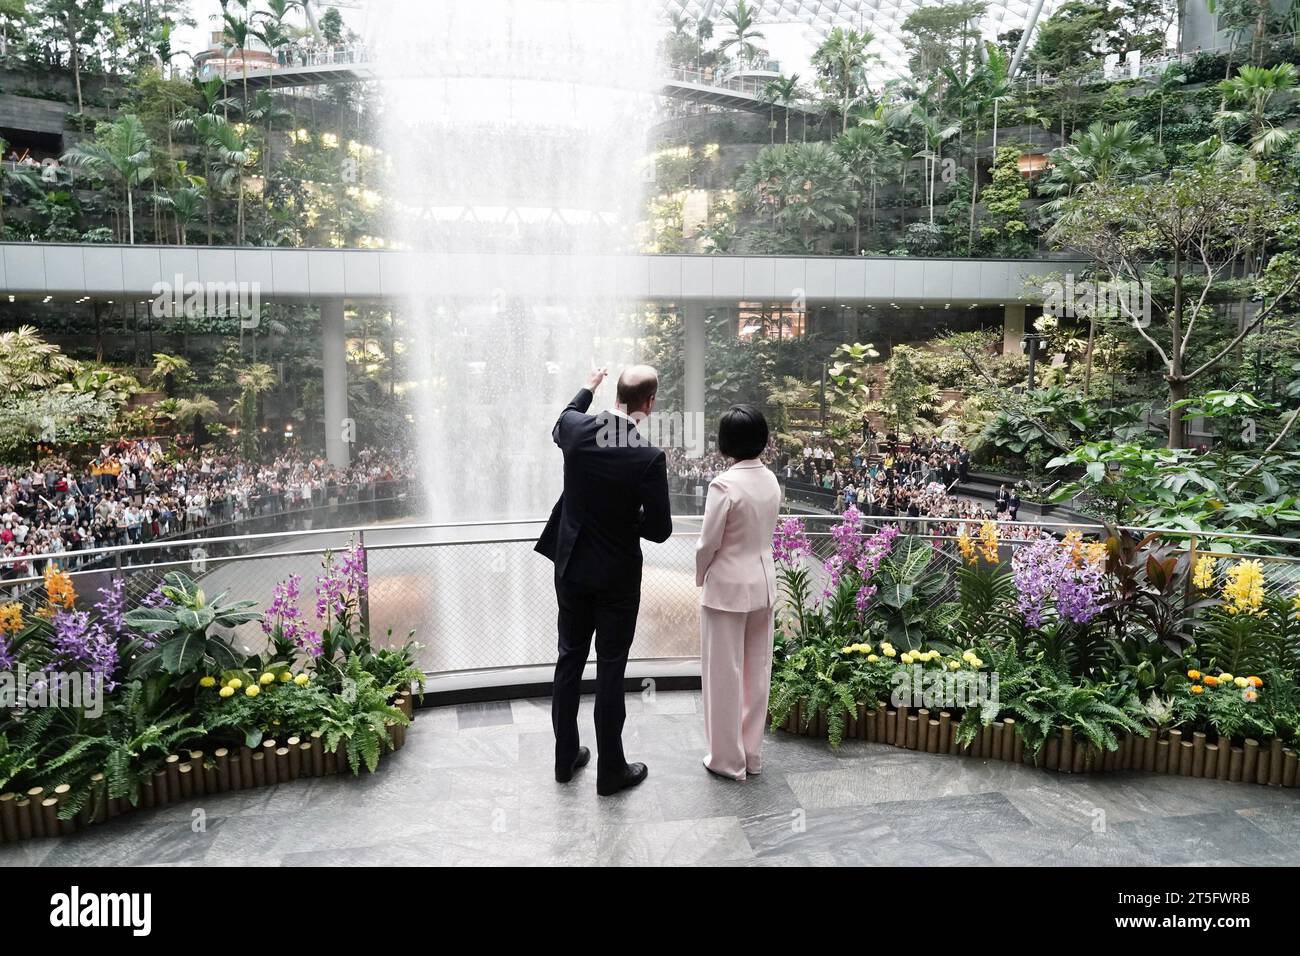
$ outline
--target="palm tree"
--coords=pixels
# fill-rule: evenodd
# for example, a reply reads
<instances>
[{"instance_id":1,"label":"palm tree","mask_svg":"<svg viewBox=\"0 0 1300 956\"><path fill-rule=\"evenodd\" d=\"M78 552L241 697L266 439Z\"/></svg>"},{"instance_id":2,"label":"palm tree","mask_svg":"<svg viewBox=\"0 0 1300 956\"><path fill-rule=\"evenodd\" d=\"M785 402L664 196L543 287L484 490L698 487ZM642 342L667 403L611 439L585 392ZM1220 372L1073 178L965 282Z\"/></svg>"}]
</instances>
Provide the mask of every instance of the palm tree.
<instances>
[{"instance_id":1,"label":"palm tree","mask_svg":"<svg viewBox=\"0 0 1300 956\"><path fill-rule=\"evenodd\" d=\"M151 164L153 146L140 119L135 114L126 114L112 124L100 127L98 138L92 143L73 146L63 154L62 161L75 168L82 168L105 180L115 179L124 189L128 223L129 244L134 244L134 188L152 178L154 170Z\"/></svg>"},{"instance_id":2,"label":"palm tree","mask_svg":"<svg viewBox=\"0 0 1300 956\"><path fill-rule=\"evenodd\" d=\"M269 91L259 91L244 116L251 123L265 123L264 144L264 175L269 179L271 172L271 148L274 120L291 118L291 113L278 105Z\"/></svg>"},{"instance_id":3,"label":"palm tree","mask_svg":"<svg viewBox=\"0 0 1300 956\"><path fill-rule=\"evenodd\" d=\"M1163 147L1163 123L1167 104L1170 97L1181 85L1185 83L1187 78L1180 64L1175 63L1165 68L1157 77L1155 87L1150 95L1154 96L1158 99L1159 105L1157 145Z\"/></svg>"},{"instance_id":4,"label":"palm tree","mask_svg":"<svg viewBox=\"0 0 1300 956\"><path fill-rule=\"evenodd\" d=\"M923 149L913 154L913 158L922 158L925 165L925 193L929 210L929 222L933 226L936 176L944 143L960 131L960 126L953 124L945 125L932 99L935 86L932 82L912 107L912 123L921 133Z\"/></svg>"},{"instance_id":5,"label":"palm tree","mask_svg":"<svg viewBox=\"0 0 1300 956\"><path fill-rule=\"evenodd\" d=\"M240 54L243 79L243 103L246 108L248 104L247 67L246 54L250 39L254 34L247 13L248 0L236 0L246 13L243 18L231 14L223 3L222 15L224 23L222 31L223 54L228 56L231 51L238 50Z\"/></svg>"},{"instance_id":6,"label":"palm tree","mask_svg":"<svg viewBox=\"0 0 1300 956\"><path fill-rule=\"evenodd\" d=\"M193 135L197 141L203 156L204 169L203 180L205 184L211 183L212 150L211 135L215 127L226 122L226 114L235 101L222 95L222 81L216 78L206 82L193 81L202 101L201 109L189 108L170 124L173 131L186 135ZM205 190L206 200L206 230L208 246L213 244L213 229L214 205L211 190Z\"/></svg>"},{"instance_id":7,"label":"palm tree","mask_svg":"<svg viewBox=\"0 0 1300 956\"><path fill-rule=\"evenodd\" d=\"M176 226L176 240L178 245L187 245L188 227L200 218L206 195L206 183L198 176L185 176L183 184L167 189L159 195L158 200L165 207L171 210Z\"/></svg>"},{"instance_id":8,"label":"palm tree","mask_svg":"<svg viewBox=\"0 0 1300 956\"><path fill-rule=\"evenodd\" d=\"M172 415L173 422L180 428L184 428L187 424L191 426L196 440L201 425L204 419L214 419L219 413L219 407L216 402L202 393L194 395L192 398L175 400L175 409Z\"/></svg>"},{"instance_id":9,"label":"palm tree","mask_svg":"<svg viewBox=\"0 0 1300 956\"><path fill-rule=\"evenodd\" d=\"M245 453L253 458L258 452L259 437L258 426L261 420L260 407L260 396L274 387L277 381L275 372L270 365L263 363L255 363L237 373L236 381L241 390L241 395L229 411L239 416L242 433L242 443Z\"/></svg>"},{"instance_id":10,"label":"palm tree","mask_svg":"<svg viewBox=\"0 0 1300 956\"><path fill-rule=\"evenodd\" d=\"M787 145L790 140L789 132L790 112L790 105L802 94L798 84L799 74L794 74L788 77L782 76L775 80L770 81L765 89L765 97L770 102L780 102L784 109L784 141Z\"/></svg>"},{"instance_id":11,"label":"palm tree","mask_svg":"<svg viewBox=\"0 0 1300 956\"><path fill-rule=\"evenodd\" d=\"M1064 196L1072 195L1085 183L1104 181L1116 176L1135 176L1148 172L1160 162L1162 154L1149 134L1139 134L1137 121L1125 120L1109 124L1098 121L1081 130L1076 130L1069 145L1055 149L1050 154L1053 170L1040 186L1040 191L1049 195ZM1061 201L1057 200L1045 207L1050 213L1059 207Z\"/></svg>"},{"instance_id":12,"label":"palm tree","mask_svg":"<svg viewBox=\"0 0 1300 956\"><path fill-rule=\"evenodd\" d=\"M58 346L43 339L35 327L25 324L16 330L0 333L0 391L15 394L48 389L66 380L78 367L78 363L64 354Z\"/></svg>"},{"instance_id":13,"label":"palm tree","mask_svg":"<svg viewBox=\"0 0 1300 956\"><path fill-rule=\"evenodd\" d=\"M176 384L190 377L192 373L190 361L182 357L166 353L155 353L153 367L148 377L150 382L162 386L166 395L171 399L175 390Z\"/></svg>"},{"instance_id":14,"label":"palm tree","mask_svg":"<svg viewBox=\"0 0 1300 956\"><path fill-rule=\"evenodd\" d=\"M248 169L254 165L256 158L251 142L234 125L224 122L211 125L206 129L206 140L213 153L212 171L214 179L208 180L224 191L234 190L236 198L236 244L243 244L245 227L244 216L245 205L244 188L244 179Z\"/></svg>"},{"instance_id":15,"label":"palm tree","mask_svg":"<svg viewBox=\"0 0 1300 956\"><path fill-rule=\"evenodd\" d=\"M991 42L986 42L986 59L983 65L985 92L986 100L993 105L992 154L996 158L999 121L999 109L1001 102L1009 101L1013 97L1014 87L1009 74L1009 57L1002 48Z\"/></svg>"},{"instance_id":16,"label":"palm tree","mask_svg":"<svg viewBox=\"0 0 1300 956\"><path fill-rule=\"evenodd\" d=\"M883 125L866 124L852 128L836 140L835 145L849 173L857 194L857 205L854 218L855 233L854 242L854 254L861 252L861 215L863 200L869 198L870 222L873 235L876 227L876 203L877 189L887 171L896 165L899 148L889 138Z\"/></svg>"},{"instance_id":17,"label":"palm tree","mask_svg":"<svg viewBox=\"0 0 1300 956\"><path fill-rule=\"evenodd\" d=\"M718 48L724 51L735 46L738 57L743 64L750 64L760 51L755 41L765 39L764 34L758 30L758 11L744 0L736 0L735 7L723 13L723 18L730 24L732 35L721 42Z\"/></svg>"},{"instance_id":18,"label":"palm tree","mask_svg":"<svg viewBox=\"0 0 1300 956\"><path fill-rule=\"evenodd\" d=\"M1298 73L1294 64L1284 62L1268 68L1244 65L1239 70L1237 76L1223 81L1218 85L1225 105L1218 113L1219 120L1245 126L1249 129L1251 152L1262 157L1267 157L1289 143L1294 135L1293 131L1275 124L1270 114L1276 109L1279 101L1287 100L1296 87ZM1238 108L1228 110L1229 104Z\"/></svg>"},{"instance_id":19,"label":"palm tree","mask_svg":"<svg viewBox=\"0 0 1300 956\"><path fill-rule=\"evenodd\" d=\"M0 166L0 235L4 231L4 197L11 192L16 185L39 193L42 189L40 175L36 167L4 162ZM8 149L8 142L0 136L0 157Z\"/></svg>"},{"instance_id":20,"label":"palm tree","mask_svg":"<svg viewBox=\"0 0 1300 956\"><path fill-rule=\"evenodd\" d=\"M875 57L867 51L875 36L867 31L859 32L850 28L835 27L812 56L811 63L819 71L828 87L839 101L842 120L841 134L847 131L849 108L853 99L858 95L858 89L866 85L865 69Z\"/></svg>"}]
</instances>

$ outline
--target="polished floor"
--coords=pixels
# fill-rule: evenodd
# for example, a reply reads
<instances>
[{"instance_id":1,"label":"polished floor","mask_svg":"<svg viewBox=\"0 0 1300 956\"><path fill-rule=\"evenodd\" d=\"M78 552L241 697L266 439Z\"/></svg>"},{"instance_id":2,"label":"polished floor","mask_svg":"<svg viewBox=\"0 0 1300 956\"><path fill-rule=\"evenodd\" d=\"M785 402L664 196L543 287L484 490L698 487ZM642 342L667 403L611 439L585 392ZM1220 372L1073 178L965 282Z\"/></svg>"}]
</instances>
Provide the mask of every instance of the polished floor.
<instances>
[{"instance_id":1,"label":"polished floor","mask_svg":"<svg viewBox=\"0 0 1300 956\"><path fill-rule=\"evenodd\" d=\"M593 768L584 769L568 786L553 782L548 698L422 710L404 748L371 777L305 780L265 790L232 794L129 817L72 838L0 847L0 865L542 865L627 864L658 865L1300 865L1300 798L1294 790L1132 774L1084 778L965 758L928 756L852 741L834 753L823 742L777 733L767 740L763 775L738 784L708 775L699 764L703 742L698 692L628 695L627 754L650 765L650 778L641 787L612 798L597 798ZM583 704L584 736L590 726L590 698Z\"/></svg>"}]
</instances>

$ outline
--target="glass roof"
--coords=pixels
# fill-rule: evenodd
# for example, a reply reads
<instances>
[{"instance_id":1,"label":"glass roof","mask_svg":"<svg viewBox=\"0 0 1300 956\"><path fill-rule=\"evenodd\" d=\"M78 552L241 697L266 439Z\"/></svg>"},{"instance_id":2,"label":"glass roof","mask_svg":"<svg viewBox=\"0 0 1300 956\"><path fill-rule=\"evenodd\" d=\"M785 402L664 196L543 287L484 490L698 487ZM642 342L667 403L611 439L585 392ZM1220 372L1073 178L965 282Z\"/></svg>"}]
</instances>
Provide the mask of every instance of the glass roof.
<instances>
[{"instance_id":1,"label":"glass roof","mask_svg":"<svg viewBox=\"0 0 1300 956\"><path fill-rule=\"evenodd\" d=\"M926 4L919 0L751 0L750 5L760 11L757 29L762 32L764 24L803 24L808 30L809 54L831 29L840 25L870 32L876 37L870 49L881 61L871 72L879 78L908 75L908 55L902 40L902 24L912 12ZM983 34L989 38L1026 25L1034 0L991 0L981 23ZM723 12L733 7L733 0L661 0L666 12L682 14L692 19L707 18L714 20L714 40L728 36L728 25L721 19ZM1039 22L1051 15L1065 0L1044 0Z\"/></svg>"}]
</instances>

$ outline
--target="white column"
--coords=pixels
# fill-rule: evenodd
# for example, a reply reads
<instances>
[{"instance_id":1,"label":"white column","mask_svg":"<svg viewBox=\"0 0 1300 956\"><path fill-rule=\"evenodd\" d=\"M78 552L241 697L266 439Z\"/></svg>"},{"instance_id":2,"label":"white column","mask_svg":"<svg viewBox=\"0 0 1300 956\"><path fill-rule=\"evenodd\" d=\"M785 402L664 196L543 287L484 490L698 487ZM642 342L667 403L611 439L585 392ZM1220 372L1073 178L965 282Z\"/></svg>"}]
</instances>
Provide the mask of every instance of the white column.
<instances>
[{"instance_id":1,"label":"white column","mask_svg":"<svg viewBox=\"0 0 1300 956\"><path fill-rule=\"evenodd\" d=\"M685 406L682 410L685 415L702 415L705 411L705 365L707 337L706 332L706 317L709 310L704 304L690 303L682 306L684 369L683 397Z\"/></svg>"},{"instance_id":2,"label":"white column","mask_svg":"<svg viewBox=\"0 0 1300 956\"><path fill-rule=\"evenodd\" d=\"M341 297L319 300L321 319L325 445L327 461L337 467L346 467L350 460L350 440L355 440L355 432L348 414L346 348L344 320L344 302Z\"/></svg>"},{"instance_id":3,"label":"white column","mask_svg":"<svg viewBox=\"0 0 1300 956\"><path fill-rule=\"evenodd\" d=\"M1004 306L1004 323L1003 354L1009 354L1019 351L1025 333L1026 307L1022 304L1009 303Z\"/></svg>"}]
</instances>

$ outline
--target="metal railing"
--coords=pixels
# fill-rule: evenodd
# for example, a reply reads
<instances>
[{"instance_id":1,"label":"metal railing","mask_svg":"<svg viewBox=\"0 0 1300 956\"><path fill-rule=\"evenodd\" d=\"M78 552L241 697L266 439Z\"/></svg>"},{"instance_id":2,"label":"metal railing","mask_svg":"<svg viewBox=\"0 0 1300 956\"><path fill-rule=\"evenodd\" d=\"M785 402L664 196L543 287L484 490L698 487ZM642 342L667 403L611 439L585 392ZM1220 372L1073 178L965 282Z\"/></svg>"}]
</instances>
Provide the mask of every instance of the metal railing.
<instances>
[{"instance_id":1,"label":"metal railing","mask_svg":"<svg viewBox=\"0 0 1300 956\"><path fill-rule=\"evenodd\" d=\"M527 518L472 522L398 522L205 537L100 550L100 565L70 572L85 604L114 577L124 578L132 606L170 570L182 570L196 578L210 596L225 591L231 599L251 599L266 607L276 583L296 574L302 577L301 611L308 622L314 621L314 583L326 551L337 551L354 541L365 547L370 583L367 611L370 629L380 644L401 645L412 630L421 646L418 661L429 674L552 664L554 659L556 610L551 563L532 550L543 519ZM698 653L698 593L694 578L694 554L700 518L697 514L678 514L673 536L664 544L645 544L641 609L632 656L640 660L695 658ZM1270 593L1290 597L1300 585L1300 541L1288 538L1225 534L1210 536L1175 530L1158 531L1168 545L1194 558L1214 547L1225 560L1259 559ZM953 599L952 573L958 561L953 522L930 518L880 517L867 520L868 529L892 523L934 544L936 564L950 579L937 600ZM1009 560L1015 548L1045 532L1060 535L1072 528L1091 538L1103 529L1100 525L1024 521L999 525L1002 557ZM801 515L811 527L815 555L824 559L831 547L829 527L840 519L833 515ZM248 652L260 650L264 640L259 624L248 623L235 630L235 641ZM978 522L968 522L968 533L978 534ZM30 578L9 585L32 585L38 579ZM1129 528L1135 534L1150 533L1149 529Z\"/></svg>"}]
</instances>

